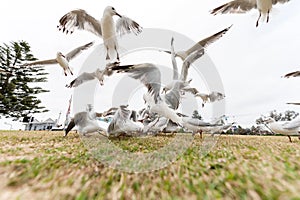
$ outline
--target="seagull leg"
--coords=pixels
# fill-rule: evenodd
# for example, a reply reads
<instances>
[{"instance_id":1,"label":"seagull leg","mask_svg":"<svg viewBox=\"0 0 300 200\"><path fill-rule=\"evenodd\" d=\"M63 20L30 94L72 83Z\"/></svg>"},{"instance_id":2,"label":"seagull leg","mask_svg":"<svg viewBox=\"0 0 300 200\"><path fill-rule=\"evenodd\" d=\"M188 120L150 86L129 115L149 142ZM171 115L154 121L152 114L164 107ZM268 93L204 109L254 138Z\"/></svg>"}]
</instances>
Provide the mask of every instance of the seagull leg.
<instances>
[{"instance_id":1,"label":"seagull leg","mask_svg":"<svg viewBox=\"0 0 300 200\"><path fill-rule=\"evenodd\" d=\"M119 54L117 50L116 44L115 47L114 46L117 56L117 61L120 61Z\"/></svg>"},{"instance_id":2,"label":"seagull leg","mask_svg":"<svg viewBox=\"0 0 300 200\"><path fill-rule=\"evenodd\" d=\"M289 141L292 143L291 137L288 135Z\"/></svg>"},{"instance_id":3,"label":"seagull leg","mask_svg":"<svg viewBox=\"0 0 300 200\"><path fill-rule=\"evenodd\" d=\"M261 17L261 13L260 11L259 16L256 23L256 27L258 27L259 21Z\"/></svg>"},{"instance_id":4,"label":"seagull leg","mask_svg":"<svg viewBox=\"0 0 300 200\"><path fill-rule=\"evenodd\" d=\"M267 24L269 21L269 16L270 10L268 10L267 15Z\"/></svg>"},{"instance_id":5,"label":"seagull leg","mask_svg":"<svg viewBox=\"0 0 300 200\"><path fill-rule=\"evenodd\" d=\"M109 54L109 50L107 46L106 47L106 60L110 60Z\"/></svg>"},{"instance_id":6,"label":"seagull leg","mask_svg":"<svg viewBox=\"0 0 300 200\"><path fill-rule=\"evenodd\" d=\"M68 68L70 72L71 75L73 75L73 73L70 68Z\"/></svg>"}]
</instances>

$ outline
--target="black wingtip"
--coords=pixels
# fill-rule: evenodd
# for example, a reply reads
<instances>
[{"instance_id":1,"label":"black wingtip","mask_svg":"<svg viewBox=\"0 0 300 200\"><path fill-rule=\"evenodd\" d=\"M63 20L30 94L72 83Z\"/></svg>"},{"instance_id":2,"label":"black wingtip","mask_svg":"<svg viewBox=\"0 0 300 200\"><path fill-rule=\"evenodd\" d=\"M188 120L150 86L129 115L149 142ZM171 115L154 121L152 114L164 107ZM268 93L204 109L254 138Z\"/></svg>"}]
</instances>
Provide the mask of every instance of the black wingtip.
<instances>
[{"instance_id":1,"label":"black wingtip","mask_svg":"<svg viewBox=\"0 0 300 200\"><path fill-rule=\"evenodd\" d=\"M66 137L71 130L75 127L75 123L73 118L68 125L69 126L65 129L65 133L64 137Z\"/></svg>"}]
</instances>

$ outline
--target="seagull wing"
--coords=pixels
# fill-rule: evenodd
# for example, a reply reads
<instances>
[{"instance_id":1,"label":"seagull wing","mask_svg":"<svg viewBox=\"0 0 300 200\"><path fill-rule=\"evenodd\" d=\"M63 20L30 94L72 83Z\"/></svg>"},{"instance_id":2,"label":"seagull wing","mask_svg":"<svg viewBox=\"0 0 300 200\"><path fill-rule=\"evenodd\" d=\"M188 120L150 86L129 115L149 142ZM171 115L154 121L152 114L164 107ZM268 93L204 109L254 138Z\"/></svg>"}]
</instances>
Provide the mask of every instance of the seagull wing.
<instances>
[{"instance_id":1,"label":"seagull wing","mask_svg":"<svg viewBox=\"0 0 300 200\"><path fill-rule=\"evenodd\" d=\"M59 63L55 60L57 59L48 59L50 60L35 61L35 62L23 64L22 66L26 66L41 65L46 65L55 64Z\"/></svg>"},{"instance_id":2,"label":"seagull wing","mask_svg":"<svg viewBox=\"0 0 300 200\"><path fill-rule=\"evenodd\" d=\"M282 125L283 128L289 130L296 129L300 128L300 119L298 118L295 119Z\"/></svg>"},{"instance_id":3,"label":"seagull wing","mask_svg":"<svg viewBox=\"0 0 300 200\"><path fill-rule=\"evenodd\" d=\"M67 13L62 17L60 18L58 28L60 30L62 30L62 32L66 32L66 34L71 33L73 33L74 29L85 30L90 32L100 37L102 37L101 25L99 20L97 20L86 12L85 10L79 9L78 10L74 10Z\"/></svg>"},{"instance_id":4,"label":"seagull wing","mask_svg":"<svg viewBox=\"0 0 300 200\"><path fill-rule=\"evenodd\" d=\"M88 73L89 72L84 72L75 79L68 85L65 86L70 88L72 87L76 87L87 81L94 80L96 77L96 72Z\"/></svg>"},{"instance_id":5,"label":"seagull wing","mask_svg":"<svg viewBox=\"0 0 300 200\"><path fill-rule=\"evenodd\" d=\"M189 118L185 120L186 122L194 126L213 126L213 125L207 122L205 122L201 120L194 118Z\"/></svg>"},{"instance_id":6,"label":"seagull wing","mask_svg":"<svg viewBox=\"0 0 300 200\"><path fill-rule=\"evenodd\" d=\"M209 12L214 15L218 14L235 13L244 13L251 10L252 9L257 8L256 0L234 0L232 1L227 3L220 6L216 8ZM274 0L273 1L274 3Z\"/></svg>"},{"instance_id":7,"label":"seagull wing","mask_svg":"<svg viewBox=\"0 0 300 200\"><path fill-rule=\"evenodd\" d=\"M160 97L159 95L161 86L161 75L160 71L154 64L148 63L142 63L144 64L130 65L118 65L111 68L111 70L115 70L119 72L125 72L130 74L129 76L132 78L140 80L146 87L148 89L148 93L154 96L154 100L156 101L161 98Z\"/></svg>"},{"instance_id":8,"label":"seagull wing","mask_svg":"<svg viewBox=\"0 0 300 200\"><path fill-rule=\"evenodd\" d=\"M286 104L295 105L300 105L300 103L291 102L289 103Z\"/></svg>"},{"instance_id":9,"label":"seagull wing","mask_svg":"<svg viewBox=\"0 0 300 200\"><path fill-rule=\"evenodd\" d=\"M119 18L116 23L116 31L121 35L123 35L132 32L136 35L137 35L142 32L142 27L136 22L129 18L125 16L123 16Z\"/></svg>"},{"instance_id":10,"label":"seagull wing","mask_svg":"<svg viewBox=\"0 0 300 200\"><path fill-rule=\"evenodd\" d=\"M272 4L274 5L278 3L282 3L281 4L289 2L291 0L272 0Z\"/></svg>"},{"instance_id":11,"label":"seagull wing","mask_svg":"<svg viewBox=\"0 0 300 200\"><path fill-rule=\"evenodd\" d=\"M219 92L216 92L214 91L210 93L208 97L209 97L210 102L213 102L221 100L225 97L225 95Z\"/></svg>"},{"instance_id":12,"label":"seagull wing","mask_svg":"<svg viewBox=\"0 0 300 200\"><path fill-rule=\"evenodd\" d=\"M187 55L189 55L197 50L202 48L206 48L208 46L212 43L216 41L222 37L232 26L231 24L231 26L208 37L200 41L193 46L189 49L186 52Z\"/></svg>"},{"instance_id":13,"label":"seagull wing","mask_svg":"<svg viewBox=\"0 0 300 200\"><path fill-rule=\"evenodd\" d=\"M66 55L66 58L68 61L72 59L81 53L81 51L85 50L92 46L94 43L95 42L91 42L89 43L88 43L79 47L76 48L70 52Z\"/></svg>"},{"instance_id":14,"label":"seagull wing","mask_svg":"<svg viewBox=\"0 0 300 200\"><path fill-rule=\"evenodd\" d=\"M113 119L109 125L107 130L109 134L121 128L129 118L131 113L131 111L126 108L128 106L121 105L119 107L114 115Z\"/></svg>"},{"instance_id":15,"label":"seagull wing","mask_svg":"<svg viewBox=\"0 0 300 200\"><path fill-rule=\"evenodd\" d=\"M204 48L200 48L202 49L199 49L188 56L184 61L182 65L182 69L180 79L181 80L185 82L187 78L188 72L188 70L191 64L196 60L201 57L205 53Z\"/></svg>"},{"instance_id":16,"label":"seagull wing","mask_svg":"<svg viewBox=\"0 0 300 200\"><path fill-rule=\"evenodd\" d=\"M174 39L172 36L171 43L171 57L173 68L173 80L177 80L179 76L178 73L178 68L175 55L174 44Z\"/></svg>"},{"instance_id":17,"label":"seagull wing","mask_svg":"<svg viewBox=\"0 0 300 200\"><path fill-rule=\"evenodd\" d=\"M285 78L296 77L300 76L300 71L296 71L288 73L283 76Z\"/></svg>"}]
</instances>

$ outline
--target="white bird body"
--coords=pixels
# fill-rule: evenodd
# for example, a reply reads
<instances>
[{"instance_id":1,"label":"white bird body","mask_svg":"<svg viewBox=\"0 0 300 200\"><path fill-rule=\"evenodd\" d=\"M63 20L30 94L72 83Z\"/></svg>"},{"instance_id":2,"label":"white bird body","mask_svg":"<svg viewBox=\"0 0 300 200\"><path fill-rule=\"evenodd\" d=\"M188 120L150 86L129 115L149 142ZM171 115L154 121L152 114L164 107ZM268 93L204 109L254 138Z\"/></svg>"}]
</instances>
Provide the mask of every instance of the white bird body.
<instances>
[{"instance_id":1,"label":"white bird body","mask_svg":"<svg viewBox=\"0 0 300 200\"><path fill-rule=\"evenodd\" d=\"M65 76L67 73L65 72L69 71L69 72L72 76L73 74L69 66L69 64L67 60L64 55L60 52L58 52L56 58L57 63L61 66L64 71Z\"/></svg>"},{"instance_id":2,"label":"white bird body","mask_svg":"<svg viewBox=\"0 0 300 200\"><path fill-rule=\"evenodd\" d=\"M259 16L256 23L256 27L258 26L261 16L267 16L267 24L269 21L269 13L271 12L273 5L277 4L278 3L285 3L291 1L289 0L233 0L218 7L212 10L211 14L217 15L215 14L235 13L244 13L253 9L257 9L259 12Z\"/></svg>"},{"instance_id":3,"label":"white bird body","mask_svg":"<svg viewBox=\"0 0 300 200\"><path fill-rule=\"evenodd\" d=\"M113 17L116 13L115 11L114 13L111 6L105 8L102 19L101 20L101 26L103 41L107 51L108 51L107 54L108 55L107 59L112 58L114 58L113 57L114 49L117 53L118 45L116 34L115 23ZM117 59L119 60L119 55L117 55Z\"/></svg>"},{"instance_id":4,"label":"white bird body","mask_svg":"<svg viewBox=\"0 0 300 200\"><path fill-rule=\"evenodd\" d=\"M265 121L267 123L266 126L273 132L277 134L287 135L291 143L292 141L290 137L292 135L299 135L300 131L300 119L298 118L296 118L291 121L277 121L277 122L272 118L268 117ZM300 136L299 136L299 138L300 140Z\"/></svg>"}]
</instances>

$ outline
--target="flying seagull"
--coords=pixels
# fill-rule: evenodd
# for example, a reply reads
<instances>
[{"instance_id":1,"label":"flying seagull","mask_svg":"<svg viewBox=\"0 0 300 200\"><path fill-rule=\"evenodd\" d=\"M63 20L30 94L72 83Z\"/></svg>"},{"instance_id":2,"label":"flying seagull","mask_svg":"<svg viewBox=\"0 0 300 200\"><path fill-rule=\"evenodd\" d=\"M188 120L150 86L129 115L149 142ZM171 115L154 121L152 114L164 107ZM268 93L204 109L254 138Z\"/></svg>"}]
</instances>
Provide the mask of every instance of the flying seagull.
<instances>
[{"instance_id":1,"label":"flying seagull","mask_svg":"<svg viewBox=\"0 0 300 200\"><path fill-rule=\"evenodd\" d=\"M69 65L69 61L81 53L81 51L85 50L92 46L94 42L91 42L76 48L65 55L63 53L59 52L58 51L55 59L52 59L46 60L31 62L33 63L27 63L21 66L25 66L42 65L59 64L62 68L64 71L65 76L67 76L67 74L68 70L70 74L73 75L73 73L70 68Z\"/></svg>"},{"instance_id":2,"label":"flying seagull","mask_svg":"<svg viewBox=\"0 0 300 200\"><path fill-rule=\"evenodd\" d=\"M65 86L69 88L76 87L77 87L82 84L88 81L94 80L94 79L98 80L101 86L104 85L104 76L111 76L113 72L114 71L109 70L109 67L113 65L117 65L119 63L111 63L107 64L105 69L104 70L100 70L98 67L94 72L84 72L78 76L78 77L73 80L68 84Z\"/></svg>"},{"instance_id":3,"label":"flying seagull","mask_svg":"<svg viewBox=\"0 0 300 200\"><path fill-rule=\"evenodd\" d=\"M88 14L85 10L79 9L70 11L60 18L59 22L58 29L67 34L69 33L73 33L75 29L84 30L88 31L102 38L103 38L104 45L106 49L106 60L111 60L115 52L117 60L119 60L118 45L117 39L116 37L118 32L121 35L127 33L132 32L137 35L142 31L142 27L137 23L129 18L121 15L116 11L114 7L108 6L104 10L103 15L100 21L96 19L92 16ZM114 14L120 17L116 25L113 19Z\"/></svg>"},{"instance_id":4,"label":"flying seagull","mask_svg":"<svg viewBox=\"0 0 300 200\"><path fill-rule=\"evenodd\" d=\"M225 98L225 95L223 93L212 91L214 92L212 92L208 94L200 93L196 93L195 95L196 97L200 97L202 100L202 107L204 107L204 104L207 103L211 103L217 101L219 101Z\"/></svg>"},{"instance_id":5,"label":"flying seagull","mask_svg":"<svg viewBox=\"0 0 300 200\"><path fill-rule=\"evenodd\" d=\"M289 0L233 0L218 7L212 10L210 13L214 15L218 14L235 13L244 13L253 9L257 9L259 12L259 16L256 23L256 27L258 27L261 16L267 16L267 24L269 21L269 13L270 13L273 6L274 5L278 3L285 3L291 1Z\"/></svg>"},{"instance_id":6,"label":"flying seagull","mask_svg":"<svg viewBox=\"0 0 300 200\"><path fill-rule=\"evenodd\" d=\"M171 51L163 51L170 54L171 54L172 63L173 67L173 81L166 85L163 89L164 92L170 90L177 81L180 80L184 85L185 86L181 88L185 91L191 92L194 94L198 93L197 89L195 88L190 88L189 84L191 80L187 81L188 69L191 63L203 56L205 52L205 48L206 48L211 44L219 39L225 34L227 33L232 26L232 25L228 27L202 40L198 42L187 50L175 52L174 47L174 38L171 39ZM188 60L187 62L182 64L182 70L180 74L178 73L178 69L176 59L174 58L178 57L183 61Z\"/></svg>"}]
</instances>

